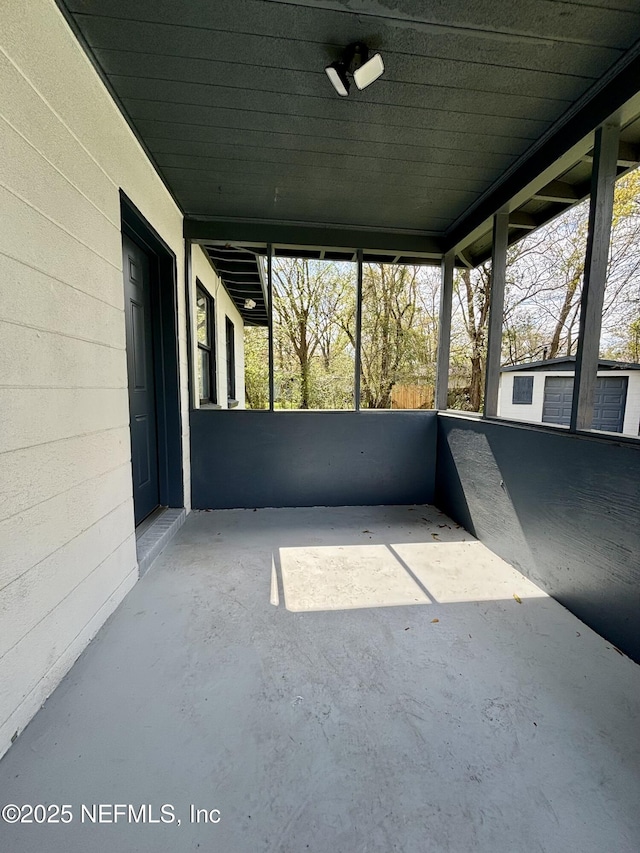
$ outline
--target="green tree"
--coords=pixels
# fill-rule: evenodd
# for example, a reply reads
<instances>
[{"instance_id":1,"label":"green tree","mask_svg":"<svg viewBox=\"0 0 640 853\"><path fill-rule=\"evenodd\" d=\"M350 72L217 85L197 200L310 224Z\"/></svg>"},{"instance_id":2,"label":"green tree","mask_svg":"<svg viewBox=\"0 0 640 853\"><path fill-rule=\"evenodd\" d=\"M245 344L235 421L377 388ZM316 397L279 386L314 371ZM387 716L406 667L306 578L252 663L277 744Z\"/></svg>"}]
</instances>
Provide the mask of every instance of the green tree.
<instances>
[{"instance_id":1,"label":"green tree","mask_svg":"<svg viewBox=\"0 0 640 853\"><path fill-rule=\"evenodd\" d=\"M246 407L252 409L267 409L269 405L269 374L268 331L265 327L245 326L244 337L245 379L245 387Z\"/></svg>"}]
</instances>

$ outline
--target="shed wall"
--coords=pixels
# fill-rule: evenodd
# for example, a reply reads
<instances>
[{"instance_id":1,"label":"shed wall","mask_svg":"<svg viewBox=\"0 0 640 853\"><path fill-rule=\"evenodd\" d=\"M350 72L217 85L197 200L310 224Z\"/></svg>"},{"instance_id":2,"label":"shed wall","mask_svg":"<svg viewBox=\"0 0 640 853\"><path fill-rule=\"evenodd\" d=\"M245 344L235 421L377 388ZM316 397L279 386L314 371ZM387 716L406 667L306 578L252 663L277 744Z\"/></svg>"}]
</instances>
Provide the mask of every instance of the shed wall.
<instances>
[{"instance_id":1,"label":"shed wall","mask_svg":"<svg viewBox=\"0 0 640 853\"><path fill-rule=\"evenodd\" d=\"M556 376L565 378L569 375L566 370L555 370L546 372L540 370L536 371L506 371L501 374L499 392L498 415L507 419L535 423L542 423L545 380L547 376ZM624 376L628 377L628 389L623 428L623 434L637 437L639 433L640 413L640 371L636 370L618 371L599 370L597 375L601 377ZM528 405L520 404L513 404L512 399L514 377L534 377L532 403Z\"/></svg>"}]
</instances>

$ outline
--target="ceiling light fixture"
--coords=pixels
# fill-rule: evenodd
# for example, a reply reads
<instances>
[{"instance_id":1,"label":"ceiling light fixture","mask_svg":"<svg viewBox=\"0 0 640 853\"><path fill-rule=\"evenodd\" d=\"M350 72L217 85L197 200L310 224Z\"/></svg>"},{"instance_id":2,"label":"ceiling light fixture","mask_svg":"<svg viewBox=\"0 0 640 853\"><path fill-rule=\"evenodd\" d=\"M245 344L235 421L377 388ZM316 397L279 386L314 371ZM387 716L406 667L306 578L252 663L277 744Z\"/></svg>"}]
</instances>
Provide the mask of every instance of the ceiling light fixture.
<instances>
[{"instance_id":1,"label":"ceiling light fixture","mask_svg":"<svg viewBox=\"0 0 640 853\"><path fill-rule=\"evenodd\" d=\"M244 302L244 308L248 310L252 310L256 307L256 303L253 299L249 298L246 298Z\"/></svg>"},{"instance_id":2,"label":"ceiling light fixture","mask_svg":"<svg viewBox=\"0 0 640 853\"><path fill-rule=\"evenodd\" d=\"M362 90L366 88L383 74L384 70L384 64L380 54L376 53L359 67L354 70L353 75L355 83L358 89Z\"/></svg>"},{"instance_id":3,"label":"ceiling light fixture","mask_svg":"<svg viewBox=\"0 0 640 853\"><path fill-rule=\"evenodd\" d=\"M362 91L381 76L385 69L381 55L377 53L370 57L367 45L363 43L352 43L344 50L342 58L325 67L325 71L336 91L342 97L348 96L350 88L348 73L352 75L357 88Z\"/></svg>"},{"instance_id":4,"label":"ceiling light fixture","mask_svg":"<svg viewBox=\"0 0 640 853\"><path fill-rule=\"evenodd\" d=\"M339 61L332 63L324 69L336 91L340 96L345 97L349 95L350 85L347 75L347 68L342 62Z\"/></svg>"}]
</instances>

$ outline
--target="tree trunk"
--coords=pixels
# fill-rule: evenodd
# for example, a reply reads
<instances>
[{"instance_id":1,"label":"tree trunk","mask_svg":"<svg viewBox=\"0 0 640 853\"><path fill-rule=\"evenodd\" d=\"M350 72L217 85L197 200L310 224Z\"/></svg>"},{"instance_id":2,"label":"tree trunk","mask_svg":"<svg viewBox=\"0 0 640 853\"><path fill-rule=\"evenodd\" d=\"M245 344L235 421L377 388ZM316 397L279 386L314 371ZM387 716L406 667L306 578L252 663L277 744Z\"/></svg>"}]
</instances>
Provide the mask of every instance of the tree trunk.
<instances>
[{"instance_id":1,"label":"tree trunk","mask_svg":"<svg viewBox=\"0 0 640 853\"><path fill-rule=\"evenodd\" d=\"M559 352L561 335L572 307L573 300L580 280L580 276L575 276L568 284L560 314L554 330L548 357L550 359L557 357Z\"/></svg>"},{"instance_id":2,"label":"tree trunk","mask_svg":"<svg viewBox=\"0 0 640 853\"><path fill-rule=\"evenodd\" d=\"M482 379L483 375L482 358L478 353L471 356L471 373L470 388L469 392L471 409L473 411L480 411L482 396Z\"/></svg>"},{"instance_id":3,"label":"tree trunk","mask_svg":"<svg viewBox=\"0 0 640 853\"><path fill-rule=\"evenodd\" d=\"M306 361L303 365L301 362L301 400L300 409L309 409L310 384L309 365Z\"/></svg>"}]
</instances>

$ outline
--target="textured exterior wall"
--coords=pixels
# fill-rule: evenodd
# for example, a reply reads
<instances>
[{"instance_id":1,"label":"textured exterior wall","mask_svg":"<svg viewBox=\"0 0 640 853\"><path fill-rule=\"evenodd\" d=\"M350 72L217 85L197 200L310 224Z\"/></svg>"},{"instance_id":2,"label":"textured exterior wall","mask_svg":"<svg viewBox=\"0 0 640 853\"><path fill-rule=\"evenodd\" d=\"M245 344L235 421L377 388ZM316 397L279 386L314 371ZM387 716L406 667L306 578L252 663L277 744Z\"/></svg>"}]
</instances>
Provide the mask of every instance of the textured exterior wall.
<instances>
[{"instance_id":1,"label":"textured exterior wall","mask_svg":"<svg viewBox=\"0 0 640 853\"><path fill-rule=\"evenodd\" d=\"M231 508L408 504L433 502L436 446L436 413L432 411L373 411L367 412L295 411L285 412L200 410L191 413L192 453L192 500L194 508Z\"/></svg>"},{"instance_id":2,"label":"textured exterior wall","mask_svg":"<svg viewBox=\"0 0 640 853\"><path fill-rule=\"evenodd\" d=\"M538 370L529 372L523 371L514 372L508 371L501 374L499 392L498 415L508 419L533 423L541 423L543 410L545 378L549 376L566 377L570 375L567 371L552 371L546 372ZM639 433L640 415L640 371L635 370L625 371L613 371L599 370L598 376L607 377L628 376L628 388L623 429L623 434L637 437ZM534 376L532 404L512 404L513 380L517 376Z\"/></svg>"},{"instance_id":3,"label":"textured exterior wall","mask_svg":"<svg viewBox=\"0 0 640 853\"><path fill-rule=\"evenodd\" d=\"M625 412L623 432L627 435L637 437L640 435L640 371L629 371L629 378L627 402Z\"/></svg>"},{"instance_id":4,"label":"textured exterior wall","mask_svg":"<svg viewBox=\"0 0 640 853\"><path fill-rule=\"evenodd\" d=\"M184 331L182 217L52 0L2 0L0 10L0 508L0 755L6 750L137 578L132 498L119 191L124 191L177 255L179 324ZM190 491L185 343L180 341L186 495Z\"/></svg>"},{"instance_id":5,"label":"textured exterior wall","mask_svg":"<svg viewBox=\"0 0 640 853\"><path fill-rule=\"evenodd\" d=\"M476 535L488 547L524 573L605 638L640 663L640 640L637 629L640 595L640 443L574 435L548 429L480 421L451 415L439 415L436 484L436 505Z\"/></svg>"},{"instance_id":6,"label":"textured exterior wall","mask_svg":"<svg viewBox=\"0 0 640 853\"><path fill-rule=\"evenodd\" d=\"M237 408L245 408L244 377L244 327L242 318L200 246L194 244L192 258L192 270L193 274L192 291L194 301L192 315L195 319L195 283L196 277L215 300L216 324L216 333L215 337L218 401L219 406L224 409L228 408L226 356L226 336L225 317L229 317L235 328L235 355L236 397L239 401ZM194 354L194 365L196 365L197 346L195 329L193 336ZM195 400L195 405L199 408L199 401Z\"/></svg>"}]
</instances>

